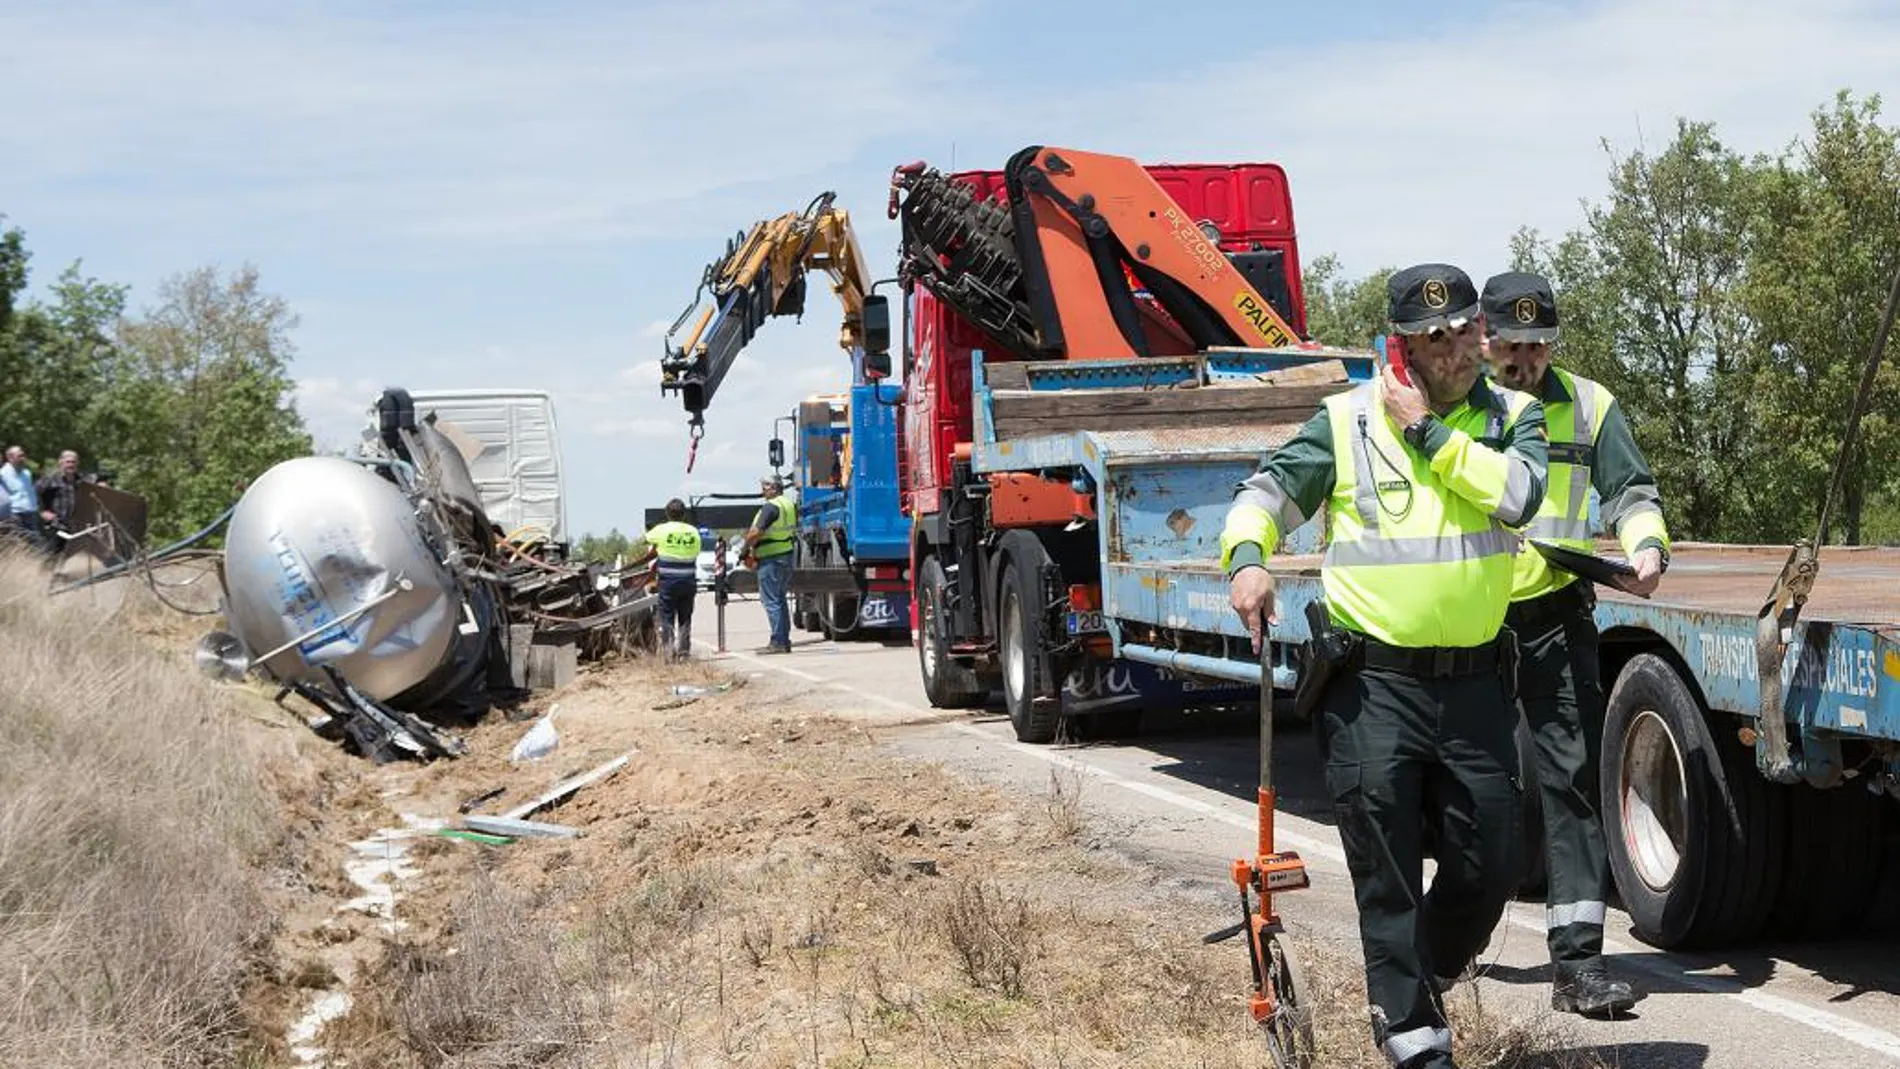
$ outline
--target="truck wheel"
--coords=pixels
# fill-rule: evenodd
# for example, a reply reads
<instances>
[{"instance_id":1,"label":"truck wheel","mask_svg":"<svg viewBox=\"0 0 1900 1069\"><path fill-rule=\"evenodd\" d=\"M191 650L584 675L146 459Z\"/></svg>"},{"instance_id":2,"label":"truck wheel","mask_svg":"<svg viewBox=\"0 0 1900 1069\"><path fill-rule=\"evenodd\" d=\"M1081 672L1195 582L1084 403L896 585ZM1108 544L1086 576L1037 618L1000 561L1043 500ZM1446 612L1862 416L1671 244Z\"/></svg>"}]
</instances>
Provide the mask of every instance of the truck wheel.
<instances>
[{"instance_id":1,"label":"truck wheel","mask_svg":"<svg viewBox=\"0 0 1900 1069\"><path fill-rule=\"evenodd\" d=\"M1773 922L1777 931L1797 939L1830 939L1857 930L1869 914L1878 880L1884 835L1884 798L1870 794L1859 782L1851 781L1833 788L1819 789L1803 784L1785 788L1791 824Z\"/></svg>"},{"instance_id":2,"label":"truck wheel","mask_svg":"<svg viewBox=\"0 0 1900 1069\"><path fill-rule=\"evenodd\" d=\"M947 613L944 607L944 593L948 585L944 570L935 556L925 558L920 568L917 584L920 670L927 698L935 708L974 708L982 706L987 700L988 692L973 670L959 664L949 656Z\"/></svg>"},{"instance_id":3,"label":"truck wheel","mask_svg":"<svg viewBox=\"0 0 1900 1069\"><path fill-rule=\"evenodd\" d=\"M1522 831L1522 867L1517 893L1522 897L1533 898L1543 895L1547 886L1547 865L1546 842L1535 741L1527 720L1520 710L1515 735L1524 789L1521 809Z\"/></svg>"},{"instance_id":4,"label":"truck wheel","mask_svg":"<svg viewBox=\"0 0 1900 1069\"><path fill-rule=\"evenodd\" d=\"M1625 666L1608 701L1600 785L1610 870L1637 937L1666 950L1708 946L1750 939L1761 927L1774 901L1785 819L1780 796L1755 772L1748 752L1727 732L1711 732L1700 703L1668 661L1653 654L1638 654Z\"/></svg>"},{"instance_id":5,"label":"truck wheel","mask_svg":"<svg viewBox=\"0 0 1900 1069\"><path fill-rule=\"evenodd\" d=\"M820 603L820 628L825 638L835 642L846 641L859 636L856 623L859 612L859 600L851 595L826 594Z\"/></svg>"},{"instance_id":6,"label":"truck wheel","mask_svg":"<svg viewBox=\"0 0 1900 1069\"><path fill-rule=\"evenodd\" d=\"M1036 570L1013 557L1006 566L1001 583L999 651L1002 663L1003 687L1007 707L1018 741L1041 744L1053 741L1061 722L1060 694L1048 694L1042 682L1049 673L1044 663L1047 655L1043 651L1043 595Z\"/></svg>"}]
</instances>

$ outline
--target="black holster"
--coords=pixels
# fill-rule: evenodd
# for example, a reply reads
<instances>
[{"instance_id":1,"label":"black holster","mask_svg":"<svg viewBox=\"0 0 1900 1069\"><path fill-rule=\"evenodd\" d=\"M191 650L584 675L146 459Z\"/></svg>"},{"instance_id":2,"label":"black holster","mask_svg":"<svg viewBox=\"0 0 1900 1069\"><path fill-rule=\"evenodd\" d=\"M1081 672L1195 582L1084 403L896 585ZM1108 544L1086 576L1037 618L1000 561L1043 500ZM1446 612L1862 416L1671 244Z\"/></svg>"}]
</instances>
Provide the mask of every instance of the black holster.
<instances>
[{"instance_id":1,"label":"black holster","mask_svg":"<svg viewBox=\"0 0 1900 1069\"><path fill-rule=\"evenodd\" d=\"M1324 599L1315 599L1306 605L1305 612L1310 638L1298 648L1298 676L1294 698L1295 715L1305 718L1313 715L1333 678L1350 664L1355 653L1356 635L1333 626Z\"/></svg>"},{"instance_id":2,"label":"black holster","mask_svg":"<svg viewBox=\"0 0 1900 1069\"><path fill-rule=\"evenodd\" d=\"M1521 655L1516 633L1509 626L1501 628L1497 641L1499 646L1498 659L1498 669L1508 704L1515 707L1518 697L1518 672Z\"/></svg>"}]
</instances>

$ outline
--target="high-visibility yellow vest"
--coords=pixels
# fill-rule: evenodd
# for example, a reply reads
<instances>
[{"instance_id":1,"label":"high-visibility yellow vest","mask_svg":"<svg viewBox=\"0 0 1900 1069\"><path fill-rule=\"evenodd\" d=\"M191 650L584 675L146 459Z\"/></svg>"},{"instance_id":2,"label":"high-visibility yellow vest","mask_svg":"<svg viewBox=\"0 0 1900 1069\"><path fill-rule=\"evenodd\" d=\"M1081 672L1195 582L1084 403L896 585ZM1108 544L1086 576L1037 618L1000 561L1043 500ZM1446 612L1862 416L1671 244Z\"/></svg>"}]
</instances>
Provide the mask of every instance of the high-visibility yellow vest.
<instances>
[{"instance_id":1,"label":"high-visibility yellow vest","mask_svg":"<svg viewBox=\"0 0 1900 1069\"><path fill-rule=\"evenodd\" d=\"M698 529L689 524L678 521L664 521L645 532L645 541L656 548L661 571L669 573L695 572L698 555L702 550L702 537Z\"/></svg>"},{"instance_id":2,"label":"high-visibility yellow vest","mask_svg":"<svg viewBox=\"0 0 1900 1069\"><path fill-rule=\"evenodd\" d=\"M1596 439L1614 397L1602 385L1554 367L1550 369L1569 394L1570 400L1544 400L1549 447L1549 476L1544 500L1525 534L1532 538L1588 553L1594 552L1594 542L1588 510ZM1574 573L1551 568L1527 538L1515 560L1513 601L1526 601L1560 589L1578 579Z\"/></svg>"},{"instance_id":3,"label":"high-visibility yellow vest","mask_svg":"<svg viewBox=\"0 0 1900 1069\"><path fill-rule=\"evenodd\" d=\"M1379 400L1376 381L1325 400L1334 444L1335 483L1328 505L1330 539L1321 576L1333 622L1389 644L1407 647L1475 647L1494 640L1502 626L1509 601L1519 537L1480 505L1448 489L1423 455L1406 447ZM1502 405L1475 407L1466 401L1441 419L1448 427L1495 445L1533 400L1529 395L1486 384Z\"/></svg>"},{"instance_id":4,"label":"high-visibility yellow vest","mask_svg":"<svg viewBox=\"0 0 1900 1069\"><path fill-rule=\"evenodd\" d=\"M790 553L795 548L796 528L796 506L788 495L781 495L768 502L777 508L777 518L766 530L755 546L754 553L758 559L764 560Z\"/></svg>"}]
</instances>

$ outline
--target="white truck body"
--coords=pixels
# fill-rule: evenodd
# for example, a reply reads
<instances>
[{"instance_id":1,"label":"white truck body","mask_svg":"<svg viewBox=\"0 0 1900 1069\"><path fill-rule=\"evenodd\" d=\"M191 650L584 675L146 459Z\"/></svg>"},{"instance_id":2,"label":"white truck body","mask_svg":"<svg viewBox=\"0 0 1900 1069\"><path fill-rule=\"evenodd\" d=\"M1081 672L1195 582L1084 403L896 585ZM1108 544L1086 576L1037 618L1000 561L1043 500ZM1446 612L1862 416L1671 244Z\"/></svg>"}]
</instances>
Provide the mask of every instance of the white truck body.
<instances>
[{"instance_id":1,"label":"white truck body","mask_svg":"<svg viewBox=\"0 0 1900 1069\"><path fill-rule=\"evenodd\" d=\"M489 518L507 534L537 532L551 541L564 543L568 540L559 435L552 398L545 390L411 390L416 422L420 423L434 413L440 427L463 452Z\"/></svg>"}]
</instances>

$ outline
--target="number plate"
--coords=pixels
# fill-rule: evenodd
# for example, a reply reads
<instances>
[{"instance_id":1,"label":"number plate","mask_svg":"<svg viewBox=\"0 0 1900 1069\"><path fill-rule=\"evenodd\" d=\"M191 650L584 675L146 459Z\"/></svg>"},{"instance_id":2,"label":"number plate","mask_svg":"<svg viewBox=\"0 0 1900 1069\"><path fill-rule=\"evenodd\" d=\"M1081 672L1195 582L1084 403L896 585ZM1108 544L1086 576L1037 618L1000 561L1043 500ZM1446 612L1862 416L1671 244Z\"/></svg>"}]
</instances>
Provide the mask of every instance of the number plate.
<instances>
[{"instance_id":1,"label":"number plate","mask_svg":"<svg viewBox=\"0 0 1900 1069\"><path fill-rule=\"evenodd\" d=\"M1106 631L1102 613L1098 611L1089 611L1085 612L1070 612L1067 616L1067 629L1069 634L1078 634L1100 632Z\"/></svg>"}]
</instances>

